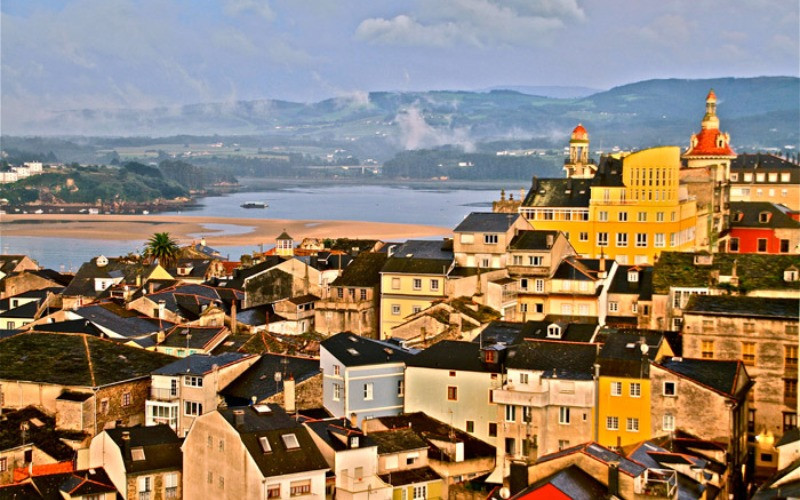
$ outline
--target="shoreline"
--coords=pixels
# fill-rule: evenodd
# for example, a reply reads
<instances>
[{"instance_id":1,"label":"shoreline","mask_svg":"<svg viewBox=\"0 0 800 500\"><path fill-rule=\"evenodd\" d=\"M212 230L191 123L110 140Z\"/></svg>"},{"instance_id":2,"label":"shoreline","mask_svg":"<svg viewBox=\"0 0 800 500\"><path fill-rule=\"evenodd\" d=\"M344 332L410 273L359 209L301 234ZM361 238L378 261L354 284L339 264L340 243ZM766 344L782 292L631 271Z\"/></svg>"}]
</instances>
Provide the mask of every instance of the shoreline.
<instances>
[{"instance_id":1,"label":"shoreline","mask_svg":"<svg viewBox=\"0 0 800 500\"><path fill-rule=\"evenodd\" d=\"M451 228L424 225L356 221L330 220L251 219L247 218L147 215L28 214L1 214L0 219L0 236L16 237L77 238L89 240L145 241L155 232L167 232L183 246L204 238L209 246L223 246L272 245L279 234L285 230L297 243L306 237L325 238L339 238L343 237L381 240L386 241L450 236L452 232Z\"/></svg>"}]
</instances>

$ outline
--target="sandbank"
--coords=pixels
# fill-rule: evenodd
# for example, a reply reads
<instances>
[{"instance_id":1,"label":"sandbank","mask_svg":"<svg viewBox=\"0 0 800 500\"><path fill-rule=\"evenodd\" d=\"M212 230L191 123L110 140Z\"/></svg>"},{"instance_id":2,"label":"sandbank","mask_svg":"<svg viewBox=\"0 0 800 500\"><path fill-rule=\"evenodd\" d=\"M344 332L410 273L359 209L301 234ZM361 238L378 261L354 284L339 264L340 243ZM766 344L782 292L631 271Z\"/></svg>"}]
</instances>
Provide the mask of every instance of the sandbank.
<instances>
[{"instance_id":1,"label":"sandbank","mask_svg":"<svg viewBox=\"0 0 800 500\"><path fill-rule=\"evenodd\" d=\"M447 236L453 232L450 228L423 225L356 221L300 220L180 216L144 215L37 214L0 214L0 236L26 236L56 238L74 238L92 240L117 240L144 241L156 232L167 232L182 245L205 238L209 246L223 246L272 245L279 234L284 230L297 241L307 237L326 238L348 237L394 241L415 238Z\"/></svg>"}]
</instances>

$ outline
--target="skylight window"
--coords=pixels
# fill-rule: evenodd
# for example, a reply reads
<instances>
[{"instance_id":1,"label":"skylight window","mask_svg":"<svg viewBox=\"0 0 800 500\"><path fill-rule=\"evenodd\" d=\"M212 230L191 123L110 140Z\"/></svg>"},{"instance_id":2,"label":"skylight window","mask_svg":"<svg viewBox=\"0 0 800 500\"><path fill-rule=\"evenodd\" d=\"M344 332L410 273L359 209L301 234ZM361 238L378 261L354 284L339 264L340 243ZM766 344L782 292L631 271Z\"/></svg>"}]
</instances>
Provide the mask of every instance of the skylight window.
<instances>
[{"instance_id":1,"label":"skylight window","mask_svg":"<svg viewBox=\"0 0 800 500\"><path fill-rule=\"evenodd\" d=\"M300 446L296 436L293 432L290 434L285 434L281 436L285 446L286 446L287 450L291 450L300 448Z\"/></svg>"},{"instance_id":2,"label":"skylight window","mask_svg":"<svg viewBox=\"0 0 800 500\"><path fill-rule=\"evenodd\" d=\"M259 405L254 405L253 407L257 413L262 414L266 414L271 413L271 410L268 405L264 404L257 404Z\"/></svg>"},{"instance_id":3,"label":"skylight window","mask_svg":"<svg viewBox=\"0 0 800 500\"><path fill-rule=\"evenodd\" d=\"M350 354L354 356L358 356L359 354L359 353L356 349L352 348L348 348L347 350L349 354Z\"/></svg>"},{"instance_id":4,"label":"skylight window","mask_svg":"<svg viewBox=\"0 0 800 500\"><path fill-rule=\"evenodd\" d=\"M264 436L259 438L259 443L261 447L263 453L270 453L272 450L266 436Z\"/></svg>"},{"instance_id":5,"label":"skylight window","mask_svg":"<svg viewBox=\"0 0 800 500\"><path fill-rule=\"evenodd\" d=\"M136 447L131 449L132 460L135 461L144 461L145 459L145 455L144 451L142 447Z\"/></svg>"}]
</instances>

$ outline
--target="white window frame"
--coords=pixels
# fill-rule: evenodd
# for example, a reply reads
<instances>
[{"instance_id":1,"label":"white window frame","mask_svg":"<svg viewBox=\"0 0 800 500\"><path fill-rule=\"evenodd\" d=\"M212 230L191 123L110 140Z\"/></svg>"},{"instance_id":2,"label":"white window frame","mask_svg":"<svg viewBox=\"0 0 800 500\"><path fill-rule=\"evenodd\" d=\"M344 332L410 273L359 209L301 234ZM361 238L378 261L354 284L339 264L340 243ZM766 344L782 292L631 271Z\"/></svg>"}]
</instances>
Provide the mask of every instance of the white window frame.
<instances>
[{"instance_id":1,"label":"white window frame","mask_svg":"<svg viewBox=\"0 0 800 500\"><path fill-rule=\"evenodd\" d=\"M626 431L629 432L639 432L639 419L635 417L629 417L627 418L626 419Z\"/></svg>"},{"instance_id":2,"label":"white window frame","mask_svg":"<svg viewBox=\"0 0 800 500\"><path fill-rule=\"evenodd\" d=\"M677 397L677 383L674 381L664 381L662 387L662 395L666 397ZM669 386L673 387L672 388L671 394L668 393L667 388Z\"/></svg>"},{"instance_id":3,"label":"white window frame","mask_svg":"<svg viewBox=\"0 0 800 500\"><path fill-rule=\"evenodd\" d=\"M616 247L627 247L628 245L628 233L616 233Z\"/></svg>"},{"instance_id":4,"label":"white window frame","mask_svg":"<svg viewBox=\"0 0 800 500\"><path fill-rule=\"evenodd\" d=\"M499 240L499 238L497 234L484 234L484 244L490 245L493 244L497 244Z\"/></svg>"},{"instance_id":5,"label":"white window frame","mask_svg":"<svg viewBox=\"0 0 800 500\"><path fill-rule=\"evenodd\" d=\"M619 417L617 416L607 416L606 419L606 429L609 430L619 430Z\"/></svg>"},{"instance_id":6,"label":"white window frame","mask_svg":"<svg viewBox=\"0 0 800 500\"><path fill-rule=\"evenodd\" d=\"M374 398L374 386L373 382L368 382L363 384L363 399L366 401L372 401Z\"/></svg>"},{"instance_id":7,"label":"white window frame","mask_svg":"<svg viewBox=\"0 0 800 500\"><path fill-rule=\"evenodd\" d=\"M622 394L622 382L616 381L614 381L610 383L610 392L611 396L621 396Z\"/></svg>"},{"instance_id":8,"label":"white window frame","mask_svg":"<svg viewBox=\"0 0 800 500\"><path fill-rule=\"evenodd\" d=\"M559 406L559 424L566 425L570 425L570 407L566 406Z\"/></svg>"},{"instance_id":9,"label":"white window frame","mask_svg":"<svg viewBox=\"0 0 800 500\"><path fill-rule=\"evenodd\" d=\"M646 233L636 233L636 241L635 246L638 248L646 248L648 243L648 234Z\"/></svg>"},{"instance_id":10,"label":"white window frame","mask_svg":"<svg viewBox=\"0 0 800 500\"><path fill-rule=\"evenodd\" d=\"M631 382L629 386L629 396L633 398L640 398L641 396L641 383L639 382Z\"/></svg>"},{"instance_id":11,"label":"white window frame","mask_svg":"<svg viewBox=\"0 0 800 500\"><path fill-rule=\"evenodd\" d=\"M675 420L674 415L668 413L663 415L662 422L662 430L669 431L675 431Z\"/></svg>"},{"instance_id":12,"label":"white window frame","mask_svg":"<svg viewBox=\"0 0 800 500\"><path fill-rule=\"evenodd\" d=\"M600 247L607 247L608 245L608 232L598 232L597 235L597 246Z\"/></svg>"}]
</instances>

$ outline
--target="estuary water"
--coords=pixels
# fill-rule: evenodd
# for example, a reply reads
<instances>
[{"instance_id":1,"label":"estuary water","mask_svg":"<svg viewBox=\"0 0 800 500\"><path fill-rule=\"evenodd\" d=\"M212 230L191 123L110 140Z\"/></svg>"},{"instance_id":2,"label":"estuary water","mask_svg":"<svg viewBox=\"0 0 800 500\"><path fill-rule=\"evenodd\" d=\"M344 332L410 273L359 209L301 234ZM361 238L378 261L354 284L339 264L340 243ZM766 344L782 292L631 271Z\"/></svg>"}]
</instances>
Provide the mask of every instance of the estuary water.
<instances>
[{"instance_id":1,"label":"estuary water","mask_svg":"<svg viewBox=\"0 0 800 500\"><path fill-rule=\"evenodd\" d=\"M499 189L481 188L477 189L419 188L377 185L330 185L289 187L262 191L243 191L220 196L199 198L196 206L179 211L163 213L164 215L303 220L346 220L434 225L453 228L469 213L475 211L491 211L491 202L499 197ZM143 241L103 241L68 238L27 237L23 236L5 237L0 233L0 252L7 254L28 254L43 266L62 271L77 270L80 264L98 255L116 256L142 250ZM220 252L234 259L258 249L254 247L219 247ZM268 204L268 208L245 209L240 206L247 202L263 202ZM225 228L210 223L206 229L217 231L236 231L236 226Z\"/></svg>"}]
</instances>

